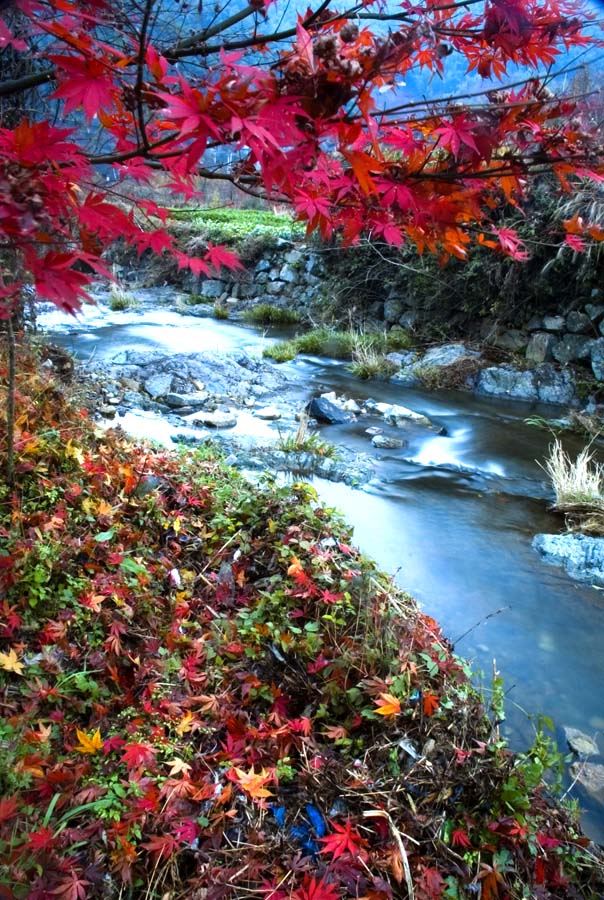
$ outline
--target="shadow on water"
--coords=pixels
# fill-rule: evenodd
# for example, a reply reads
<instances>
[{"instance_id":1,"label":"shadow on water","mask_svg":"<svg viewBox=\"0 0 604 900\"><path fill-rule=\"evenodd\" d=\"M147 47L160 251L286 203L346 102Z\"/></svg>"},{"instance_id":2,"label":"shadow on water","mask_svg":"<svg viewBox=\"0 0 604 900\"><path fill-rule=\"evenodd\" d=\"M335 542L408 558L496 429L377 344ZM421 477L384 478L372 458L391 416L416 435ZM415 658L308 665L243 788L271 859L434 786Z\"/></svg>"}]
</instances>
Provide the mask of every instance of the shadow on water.
<instances>
[{"instance_id":1,"label":"shadow on water","mask_svg":"<svg viewBox=\"0 0 604 900\"><path fill-rule=\"evenodd\" d=\"M315 480L321 499L341 510L354 529L357 544L418 599L425 610L439 621L452 641L464 634L456 649L490 674L494 658L508 690L508 717L504 727L513 746L524 747L531 739L533 728L523 710L552 717L556 724L560 746L564 748L562 725L574 726L595 736L604 751L604 593L570 580L561 569L545 565L530 545L534 533L560 531L560 520L546 511L550 493L536 460L543 460L552 435L524 424L527 415L558 415L552 408L475 398L463 393L427 393L384 382L358 382L343 363L307 358L283 366L292 383L288 396L273 399L300 402L318 390L335 390L350 397L400 403L428 416L445 434L419 427L404 429L408 445L396 451L374 452L366 432L368 421L324 429L323 438L353 450L374 453L377 478L359 491L340 483ZM207 349L258 353L272 339L254 328L179 315L164 309L99 316L97 309L91 321L81 323L78 330L49 326L54 337L86 360L94 344L98 358L109 359L125 349L160 350L170 353L201 352ZM585 811L584 824L591 836L604 842L604 807L575 789ZM169 429L137 417L136 432L169 441ZM238 430L253 426L244 421Z\"/></svg>"}]
</instances>

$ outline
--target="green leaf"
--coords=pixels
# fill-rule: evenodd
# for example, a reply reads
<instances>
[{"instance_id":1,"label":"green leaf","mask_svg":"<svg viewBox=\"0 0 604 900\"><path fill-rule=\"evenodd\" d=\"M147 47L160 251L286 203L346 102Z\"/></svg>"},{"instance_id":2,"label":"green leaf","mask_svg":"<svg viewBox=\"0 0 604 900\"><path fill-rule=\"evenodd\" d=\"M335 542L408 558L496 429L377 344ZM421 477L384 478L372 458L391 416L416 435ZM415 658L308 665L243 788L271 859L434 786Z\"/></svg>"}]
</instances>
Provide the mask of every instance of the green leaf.
<instances>
[{"instance_id":1,"label":"green leaf","mask_svg":"<svg viewBox=\"0 0 604 900\"><path fill-rule=\"evenodd\" d=\"M113 538L115 534L115 530L113 528L106 531L100 533L94 536L94 540L100 543L109 541Z\"/></svg>"}]
</instances>

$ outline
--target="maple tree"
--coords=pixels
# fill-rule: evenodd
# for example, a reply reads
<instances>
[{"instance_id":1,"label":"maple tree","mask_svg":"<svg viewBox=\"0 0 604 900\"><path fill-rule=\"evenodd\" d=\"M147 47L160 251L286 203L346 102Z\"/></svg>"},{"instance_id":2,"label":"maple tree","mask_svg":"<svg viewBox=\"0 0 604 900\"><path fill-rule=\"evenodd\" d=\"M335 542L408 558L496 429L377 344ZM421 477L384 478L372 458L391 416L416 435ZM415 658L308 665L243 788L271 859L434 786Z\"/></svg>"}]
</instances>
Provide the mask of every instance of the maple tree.
<instances>
[{"instance_id":1,"label":"maple tree","mask_svg":"<svg viewBox=\"0 0 604 900\"><path fill-rule=\"evenodd\" d=\"M250 5L220 6L209 22L181 10L192 30L179 36L163 30L160 0L130 3L125 0L12 0L0 9L0 52L16 73L0 84L0 248L5 259L0 287L0 311L5 318L19 305L24 285L33 284L37 295L72 313L80 307L92 278L109 275L101 258L106 245L119 238L139 250L173 254L179 265L202 275L239 265L233 253L210 244L197 256L186 255L165 225L168 212L149 198L134 201L128 190L133 183L151 183L159 170L168 174L174 193L203 197L204 181L224 180L253 195L286 201L311 230L352 243L363 233L397 246L407 241L446 257L466 258L472 243L481 243L522 261L526 252L513 230L497 228L492 215L501 204L520 205L531 177L550 170L567 190L573 178L602 178L602 146L581 117L581 97L557 97L550 88L561 53L597 41L596 25L578 0L535 0L404 3L390 7L373 0L337 8L328 0L300 13L289 28L273 26L279 16L279 0L254 0ZM399 78L446 75L448 56L461 59L486 82L484 90L423 100L400 90ZM567 240L575 250L603 236L587 222L575 222ZM111 167L116 180L109 191L97 167ZM216 162L219 148L229 148L228 163Z\"/></svg>"}]
</instances>

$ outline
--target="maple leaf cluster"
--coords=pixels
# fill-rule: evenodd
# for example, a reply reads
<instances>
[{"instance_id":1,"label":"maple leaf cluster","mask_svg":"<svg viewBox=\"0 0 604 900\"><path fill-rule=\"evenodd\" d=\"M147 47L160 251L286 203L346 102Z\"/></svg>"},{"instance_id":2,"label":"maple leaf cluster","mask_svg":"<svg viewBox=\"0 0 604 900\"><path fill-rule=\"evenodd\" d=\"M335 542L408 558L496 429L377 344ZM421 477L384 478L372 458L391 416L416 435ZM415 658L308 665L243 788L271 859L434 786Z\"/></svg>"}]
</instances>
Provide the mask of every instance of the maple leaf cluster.
<instances>
[{"instance_id":1,"label":"maple leaf cluster","mask_svg":"<svg viewBox=\"0 0 604 900\"><path fill-rule=\"evenodd\" d=\"M7 258L0 285L1 310L8 316L25 285L32 282L38 295L73 313L88 299L87 287L95 276L109 277L101 259L105 249L118 238L143 251L172 254L178 264L206 277L222 265L232 269L238 262L225 248L211 247L191 259L164 226L169 211L148 200L136 201L128 191L133 181L152 184L159 170L167 174L173 190L190 198L203 195L203 179L224 179L251 194L289 203L308 228L352 244L363 234L396 246L408 241L441 257L466 259L473 242L491 247L522 262L528 253L513 231L491 227L493 211L503 204L520 205L532 177L552 171L567 191L575 179L602 179L602 143L581 117L580 98L555 97L540 72L555 65L565 51L598 42L590 18L578 0L488 0L483 4L446 3L404 4L402 12L383 10L376 0L364 1L362 13L332 10L327 3L298 17L295 28L272 32L264 2L252 3L233 19L226 14L185 39L169 42L157 24L150 2L133 4L125 41L123 16L109 0L19 0L17 13L6 3L0 12L0 48L35 57L41 70L5 85L13 117L20 98L33 87L44 86L43 99L15 126L0 122L0 245ZM490 81L476 102L450 96L430 101L410 99L383 101L402 76L443 75L449 55L464 59L468 68ZM565 241L576 253L603 234L588 221ZM98 165L111 166L118 181L109 192L96 172ZM208 153L222 146L229 149L229 164L208 166ZM526 78L506 86L508 72L526 72ZM66 118L75 121L70 130L53 124ZM388 21L388 33L372 24ZM244 32L232 31L241 20Z\"/></svg>"},{"instance_id":2,"label":"maple leaf cluster","mask_svg":"<svg viewBox=\"0 0 604 900\"><path fill-rule=\"evenodd\" d=\"M25 356L18 377L16 490L0 510L0 695L3 699L0 774L0 898L92 898L151 892L156 872L163 871L162 892L220 900L252 895L281 900L331 900L360 897L393 900L412 886L417 900L436 900L452 891L500 898L542 888L555 894L573 877L572 890L602 889L600 869L590 864L574 826L538 792L525 788L515 811L505 798L521 791L521 770L493 733L482 706L436 623L400 596L391 604L393 586L350 546L348 533L317 505L308 486L263 490L252 486L222 464L165 451L141 451L115 432L99 434L87 417L65 402L56 385ZM142 497L136 486L149 475L161 482L161 490Z\"/></svg>"}]
</instances>

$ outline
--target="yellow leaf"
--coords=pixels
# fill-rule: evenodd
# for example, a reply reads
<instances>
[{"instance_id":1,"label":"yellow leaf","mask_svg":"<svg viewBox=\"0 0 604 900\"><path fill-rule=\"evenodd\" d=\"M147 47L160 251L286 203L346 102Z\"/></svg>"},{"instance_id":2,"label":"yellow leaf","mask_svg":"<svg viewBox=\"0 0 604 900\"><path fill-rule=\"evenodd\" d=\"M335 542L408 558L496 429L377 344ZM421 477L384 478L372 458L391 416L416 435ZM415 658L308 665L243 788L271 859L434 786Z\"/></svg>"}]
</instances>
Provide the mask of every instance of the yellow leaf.
<instances>
[{"instance_id":1,"label":"yellow leaf","mask_svg":"<svg viewBox=\"0 0 604 900\"><path fill-rule=\"evenodd\" d=\"M376 713L383 716L395 716L401 712L401 708L399 699L388 693L381 693L375 702L377 705Z\"/></svg>"},{"instance_id":2,"label":"yellow leaf","mask_svg":"<svg viewBox=\"0 0 604 900\"><path fill-rule=\"evenodd\" d=\"M100 516L108 516L113 512L113 507L108 502L103 499L101 499L98 504L97 514Z\"/></svg>"},{"instance_id":3,"label":"yellow leaf","mask_svg":"<svg viewBox=\"0 0 604 900\"><path fill-rule=\"evenodd\" d=\"M272 780L272 774L263 768L260 773L255 773L253 768L248 772L236 767L234 770L237 776L239 784L253 799L273 796L272 793L265 788L266 783Z\"/></svg>"},{"instance_id":4,"label":"yellow leaf","mask_svg":"<svg viewBox=\"0 0 604 900\"><path fill-rule=\"evenodd\" d=\"M0 668L6 671L21 675L23 674L24 665L19 660L15 651L12 647L7 653L0 653Z\"/></svg>"},{"instance_id":5,"label":"yellow leaf","mask_svg":"<svg viewBox=\"0 0 604 900\"><path fill-rule=\"evenodd\" d=\"M90 737L83 731L76 729L76 733L79 743L75 748L76 751L85 754L89 754L93 755L102 748L103 744L100 732L98 728Z\"/></svg>"},{"instance_id":6,"label":"yellow leaf","mask_svg":"<svg viewBox=\"0 0 604 900\"><path fill-rule=\"evenodd\" d=\"M169 773L170 776L177 775L182 773L187 774L191 770L191 766L185 762L180 758L177 757L169 761L165 764L172 766Z\"/></svg>"},{"instance_id":7,"label":"yellow leaf","mask_svg":"<svg viewBox=\"0 0 604 900\"><path fill-rule=\"evenodd\" d=\"M183 717L178 724L175 729L178 735L181 736L190 731L191 731L192 725L194 718L193 714L189 710Z\"/></svg>"},{"instance_id":8,"label":"yellow leaf","mask_svg":"<svg viewBox=\"0 0 604 900\"><path fill-rule=\"evenodd\" d=\"M82 502L82 509L86 515L94 515L96 508L96 502L91 498L85 498Z\"/></svg>"},{"instance_id":9,"label":"yellow leaf","mask_svg":"<svg viewBox=\"0 0 604 900\"><path fill-rule=\"evenodd\" d=\"M173 520L172 524L172 528L174 532L178 535L180 533L181 529L181 517L177 517Z\"/></svg>"},{"instance_id":10,"label":"yellow leaf","mask_svg":"<svg viewBox=\"0 0 604 900\"><path fill-rule=\"evenodd\" d=\"M74 458L81 466L84 462L84 454L82 449L73 444L70 439L65 446L65 455L69 458Z\"/></svg>"},{"instance_id":11,"label":"yellow leaf","mask_svg":"<svg viewBox=\"0 0 604 900\"><path fill-rule=\"evenodd\" d=\"M304 572L303 566L298 558L295 555L292 559L292 561L287 570L287 574L293 576L299 575Z\"/></svg>"}]
</instances>

